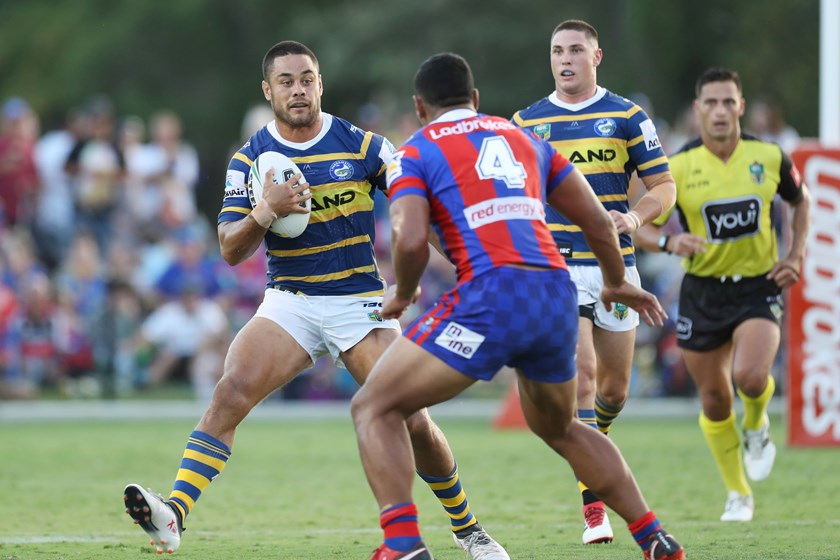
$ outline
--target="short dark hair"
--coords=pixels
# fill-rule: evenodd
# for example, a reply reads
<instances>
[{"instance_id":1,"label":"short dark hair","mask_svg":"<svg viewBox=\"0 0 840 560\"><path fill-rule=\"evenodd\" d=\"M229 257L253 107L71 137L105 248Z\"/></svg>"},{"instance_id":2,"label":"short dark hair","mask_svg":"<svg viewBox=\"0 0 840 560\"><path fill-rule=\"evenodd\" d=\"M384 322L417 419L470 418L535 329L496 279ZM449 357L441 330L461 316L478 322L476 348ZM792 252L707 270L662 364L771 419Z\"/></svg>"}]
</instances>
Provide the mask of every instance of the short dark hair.
<instances>
[{"instance_id":1,"label":"short dark hair","mask_svg":"<svg viewBox=\"0 0 840 560\"><path fill-rule=\"evenodd\" d=\"M314 52L305 45L299 42L290 40L277 43L268 50L263 59L262 66L263 77L266 81L275 58L291 55L305 55L310 57L318 70L319 62Z\"/></svg>"},{"instance_id":2,"label":"short dark hair","mask_svg":"<svg viewBox=\"0 0 840 560\"><path fill-rule=\"evenodd\" d=\"M434 55L423 62L415 74L414 83L415 93L427 103L433 106L443 108L472 102L472 93L474 89L474 78L469 65L465 59L459 55L447 52Z\"/></svg>"},{"instance_id":3,"label":"short dark hair","mask_svg":"<svg viewBox=\"0 0 840 560\"><path fill-rule=\"evenodd\" d=\"M742 92L742 84L739 76L736 71L721 67L713 67L706 70L697 80L695 88L695 94L698 99L700 96L702 87L708 83L717 82L725 82L730 81L734 83L741 94Z\"/></svg>"},{"instance_id":4,"label":"short dark hair","mask_svg":"<svg viewBox=\"0 0 840 560\"><path fill-rule=\"evenodd\" d=\"M576 19L571 19L562 22L555 27L551 35L552 39L556 33L563 30L569 30L578 31L584 33L586 37L595 41L596 45L598 44L598 32L592 25L585 21Z\"/></svg>"}]
</instances>

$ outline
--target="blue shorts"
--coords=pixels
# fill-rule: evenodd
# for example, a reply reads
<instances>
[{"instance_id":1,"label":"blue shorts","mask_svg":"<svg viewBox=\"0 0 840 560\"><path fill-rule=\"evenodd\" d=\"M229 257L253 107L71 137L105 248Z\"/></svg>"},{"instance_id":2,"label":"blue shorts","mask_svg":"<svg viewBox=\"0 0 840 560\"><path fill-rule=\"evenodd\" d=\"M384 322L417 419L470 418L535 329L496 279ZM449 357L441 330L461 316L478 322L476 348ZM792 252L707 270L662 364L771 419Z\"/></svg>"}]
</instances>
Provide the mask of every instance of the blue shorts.
<instances>
[{"instance_id":1,"label":"blue shorts","mask_svg":"<svg viewBox=\"0 0 840 560\"><path fill-rule=\"evenodd\" d=\"M458 371L472 378L490 380L505 365L519 369L527 378L543 382L564 382L575 377L575 354L578 332L578 314L577 291L566 270L560 269L541 271L502 266L460 285L443 295L433 307L410 324L404 332L405 336Z\"/></svg>"}]
</instances>

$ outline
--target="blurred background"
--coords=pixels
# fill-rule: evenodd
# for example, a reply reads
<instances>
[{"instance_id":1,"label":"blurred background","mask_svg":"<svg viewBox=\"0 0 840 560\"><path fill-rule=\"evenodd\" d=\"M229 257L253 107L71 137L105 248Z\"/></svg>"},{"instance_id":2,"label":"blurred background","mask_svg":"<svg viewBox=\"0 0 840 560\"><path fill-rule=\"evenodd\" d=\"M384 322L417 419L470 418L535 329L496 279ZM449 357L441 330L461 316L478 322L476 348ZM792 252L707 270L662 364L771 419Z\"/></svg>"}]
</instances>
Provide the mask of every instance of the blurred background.
<instances>
[{"instance_id":1,"label":"blurred background","mask_svg":"<svg viewBox=\"0 0 840 560\"><path fill-rule=\"evenodd\" d=\"M294 38L310 46L319 58L324 85L323 109L401 144L417 127L411 103L412 77L420 62L435 52L454 51L466 57L473 66L484 112L507 116L552 92L554 85L549 66L549 35L563 19L583 18L598 28L605 59L597 71L600 84L639 103L654 120L666 151L673 152L697 133L690 108L696 76L712 64L731 67L741 74L748 106L742 127L789 150L818 134L819 0L768 0L764 2L633 0L495 2L426 0L270 2L263 0L177 0L142 2L103 0L0 0L0 399L163 398L207 399L220 373L227 344L260 302L265 282L264 254L232 269L219 258L215 230L228 160L250 135L272 118L261 92L261 57L277 41ZM636 396L693 395L693 390L674 343L672 324L663 329L639 328L633 391ZM272 399L347 399L355 389L349 375L323 360ZM639 255L644 286L658 293L673 318L681 273L678 260L667 255ZM424 279L423 309L453 283L452 267L436 258ZM379 198L377 248L383 275L391 281L386 200ZM497 382L475 388L468 396L501 396L509 378L502 375Z\"/></svg>"}]
</instances>

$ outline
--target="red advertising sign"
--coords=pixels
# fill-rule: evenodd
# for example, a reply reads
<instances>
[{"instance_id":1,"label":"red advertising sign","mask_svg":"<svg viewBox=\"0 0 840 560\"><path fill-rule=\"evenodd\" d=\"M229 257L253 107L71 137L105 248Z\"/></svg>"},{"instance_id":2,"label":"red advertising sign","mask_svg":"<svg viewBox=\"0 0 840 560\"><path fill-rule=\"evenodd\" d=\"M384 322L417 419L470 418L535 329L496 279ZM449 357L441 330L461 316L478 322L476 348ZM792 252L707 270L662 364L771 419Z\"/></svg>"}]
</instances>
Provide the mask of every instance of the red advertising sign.
<instances>
[{"instance_id":1,"label":"red advertising sign","mask_svg":"<svg viewBox=\"0 0 840 560\"><path fill-rule=\"evenodd\" d=\"M812 195L812 222L801 280L790 289L788 295L788 415L788 444L794 446L840 446L840 150L804 149L793 152L792 157Z\"/></svg>"}]
</instances>

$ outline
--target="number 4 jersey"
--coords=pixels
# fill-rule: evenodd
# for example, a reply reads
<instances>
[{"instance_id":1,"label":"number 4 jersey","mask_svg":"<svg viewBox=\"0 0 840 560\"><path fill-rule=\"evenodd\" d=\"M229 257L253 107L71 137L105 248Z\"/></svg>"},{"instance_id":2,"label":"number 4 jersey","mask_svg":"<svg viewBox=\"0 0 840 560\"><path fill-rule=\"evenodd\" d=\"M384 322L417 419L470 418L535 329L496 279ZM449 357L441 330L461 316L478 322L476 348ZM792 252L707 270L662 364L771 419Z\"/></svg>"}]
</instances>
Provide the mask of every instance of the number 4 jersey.
<instances>
[{"instance_id":1,"label":"number 4 jersey","mask_svg":"<svg viewBox=\"0 0 840 560\"><path fill-rule=\"evenodd\" d=\"M515 264L552 268L565 268L565 262L556 247L545 221L545 198L573 169L573 165L547 143L505 119L479 114L467 109L457 109L448 112L413 135L394 155L388 166L387 179L391 203L405 195L416 195L428 199L431 225L450 260L456 265L459 285L497 267Z\"/></svg>"}]
</instances>

